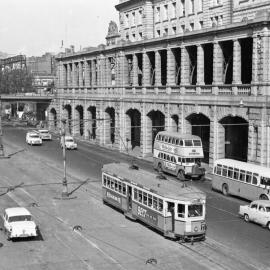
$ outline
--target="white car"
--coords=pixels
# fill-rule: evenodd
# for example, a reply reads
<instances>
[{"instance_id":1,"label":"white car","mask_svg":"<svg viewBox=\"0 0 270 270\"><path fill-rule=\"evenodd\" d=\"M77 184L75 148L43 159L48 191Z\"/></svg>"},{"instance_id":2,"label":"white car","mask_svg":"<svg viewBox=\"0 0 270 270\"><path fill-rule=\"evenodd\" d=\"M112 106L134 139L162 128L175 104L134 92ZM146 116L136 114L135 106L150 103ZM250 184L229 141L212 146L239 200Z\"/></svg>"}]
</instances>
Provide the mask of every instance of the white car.
<instances>
[{"instance_id":1,"label":"white car","mask_svg":"<svg viewBox=\"0 0 270 270\"><path fill-rule=\"evenodd\" d=\"M75 142L73 137L71 136L67 136L63 137L62 135L60 142L61 147L63 148L65 143L65 148L68 149L77 149L77 143Z\"/></svg>"},{"instance_id":2,"label":"white car","mask_svg":"<svg viewBox=\"0 0 270 270\"><path fill-rule=\"evenodd\" d=\"M270 201L268 200L257 200L252 202L248 205L244 205L240 206L239 213L240 216L243 217L246 222L252 221L261 225L264 227L267 227L270 231Z\"/></svg>"},{"instance_id":3,"label":"white car","mask_svg":"<svg viewBox=\"0 0 270 270\"><path fill-rule=\"evenodd\" d=\"M49 131L45 129L41 129L37 131L38 135L40 136L42 140L52 140L52 136L49 132Z\"/></svg>"},{"instance_id":4,"label":"white car","mask_svg":"<svg viewBox=\"0 0 270 270\"><path fill-rule=\"evenodd\" d=\"M34 237L38 236L38 228L35 222L34 222L31 214L26 208L22 207L15 207L13 208L9 208L5 209L3 216L4 228L4 230L7 235L7 239L9 240L15 238L19 238Z\"/></svg>"},{"instance_id":5,"label":"white car","mask_svg":"<svg viewBox=\"0 0 270 270\"><path fill-rule=\"evenodd\" d=\"M26 137L26 143L32 145L42 145L42 140L38 134L36 132L32 131L33 132L27 132Z\"/></svg>"}]
</instances>

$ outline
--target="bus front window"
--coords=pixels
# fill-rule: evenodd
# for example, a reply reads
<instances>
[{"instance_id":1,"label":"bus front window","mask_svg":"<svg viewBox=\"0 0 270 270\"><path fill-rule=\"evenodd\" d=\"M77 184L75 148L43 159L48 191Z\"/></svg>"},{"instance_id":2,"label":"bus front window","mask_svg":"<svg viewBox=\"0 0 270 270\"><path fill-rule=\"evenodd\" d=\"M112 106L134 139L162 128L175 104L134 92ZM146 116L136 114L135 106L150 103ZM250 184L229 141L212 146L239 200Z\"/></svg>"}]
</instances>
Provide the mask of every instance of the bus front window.
<instances>
[{"instance_id":1,"label":"bus front window","mask_svg":"<svg viewBox=\"0 0 270 270\"><path fill-rule=\"evenodd\" d=\"M189 205L188 208L188 217L201 217L203 214L203 205L201 204L191 204L193 205Z\"/></svg>"}]
</instances>

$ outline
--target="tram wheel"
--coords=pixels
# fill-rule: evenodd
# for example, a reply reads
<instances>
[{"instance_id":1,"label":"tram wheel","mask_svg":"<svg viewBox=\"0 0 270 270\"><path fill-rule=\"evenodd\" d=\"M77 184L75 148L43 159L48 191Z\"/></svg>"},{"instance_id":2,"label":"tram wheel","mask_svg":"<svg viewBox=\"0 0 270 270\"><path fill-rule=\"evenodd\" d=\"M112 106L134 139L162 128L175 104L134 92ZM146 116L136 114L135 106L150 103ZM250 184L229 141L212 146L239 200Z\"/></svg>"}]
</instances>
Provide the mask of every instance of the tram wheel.
<instances>
[{"instance_id":1,"label":"tram wheel","mask_svg":"<svg viewBox=\"0 0 270 270\"><path fill-rule=\"evenodd\" d=\"M180 170L177 174L177 179L181 180L179 181L184 181L185 179L185 178L184 174L182 170Z\"/></svg>"},{"instance_id":2,"label":"tram wheel","mask_svg":"<svg viewBox=\"0 0 270 270\"><path fill-rule=\"evenodd\" d=\"M228 193L229 189L227 184L223 184L222 187L222 192L224 196L228 196Z\"/></svg>"}]
</instances>

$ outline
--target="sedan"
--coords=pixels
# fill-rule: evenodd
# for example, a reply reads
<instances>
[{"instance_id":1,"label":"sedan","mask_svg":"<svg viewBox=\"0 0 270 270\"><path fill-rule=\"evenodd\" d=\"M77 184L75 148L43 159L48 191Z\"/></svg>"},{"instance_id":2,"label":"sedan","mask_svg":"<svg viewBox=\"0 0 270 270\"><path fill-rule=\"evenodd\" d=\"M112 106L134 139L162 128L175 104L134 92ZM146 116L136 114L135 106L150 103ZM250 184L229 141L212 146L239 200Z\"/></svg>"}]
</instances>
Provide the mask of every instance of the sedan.
<instances>
[{"instance_id":1,"label":"sedan","mask_svg":"<svg viewBox=\"0 0 270 270\"><path fill-rule=\"evenodd\" d=\"M263 227L267 227L270 231L270 201L268 200L257 200L252 202L248 205L244 205L240 206L239 211L239 215L244 218L245 221L247 222L251 221L259 224L263 226Z\"/></svg>"}]
</instances>

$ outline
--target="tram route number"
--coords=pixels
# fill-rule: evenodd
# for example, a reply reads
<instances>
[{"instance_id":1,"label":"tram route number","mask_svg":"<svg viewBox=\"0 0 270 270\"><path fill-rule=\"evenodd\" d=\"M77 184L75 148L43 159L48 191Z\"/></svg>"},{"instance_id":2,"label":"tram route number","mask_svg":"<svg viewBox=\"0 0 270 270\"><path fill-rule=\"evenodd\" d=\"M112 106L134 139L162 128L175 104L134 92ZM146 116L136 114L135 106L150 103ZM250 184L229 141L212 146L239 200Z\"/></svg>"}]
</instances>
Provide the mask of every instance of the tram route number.
<instances>
[{"instance_id":1,"label":"tram route number","mask_svg":"<svg viewBox=\"0 0 270 270\"><path fill-rule=\"evenodd\" d=\"M137 211L139 216L143 217L144 219L146 216L147 210L139 206L138 205Z\"/></svg>"}]
</instances>

